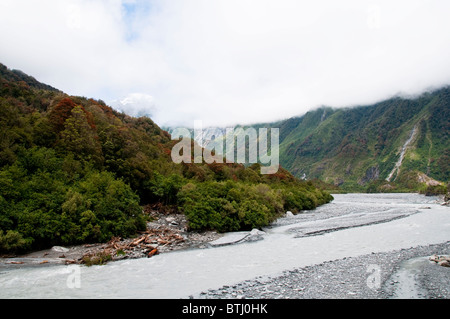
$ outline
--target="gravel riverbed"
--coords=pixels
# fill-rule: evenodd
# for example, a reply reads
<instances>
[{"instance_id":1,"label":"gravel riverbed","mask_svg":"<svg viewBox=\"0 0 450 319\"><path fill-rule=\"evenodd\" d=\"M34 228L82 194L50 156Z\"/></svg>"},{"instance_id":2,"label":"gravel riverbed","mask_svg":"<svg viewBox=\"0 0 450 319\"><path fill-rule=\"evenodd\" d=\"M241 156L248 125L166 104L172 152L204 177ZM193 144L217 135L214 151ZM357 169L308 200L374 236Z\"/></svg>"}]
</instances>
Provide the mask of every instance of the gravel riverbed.
<instances>
[{"instance_id":1,"label":"gravel riverbed","mask_svg":"<svg viewBox=\"0 0 450 319\"><path fill-rule=\"evenodd\" d=\"M206 291L192 297L202 299L324 299L387 299L391 298L410 299L420 298L427 299L450 299L450 268L440 266L428 260L432 254L445 255L450 254L450 242L441 244L415 247L384 253L377 253L325 262L311 266L289 270L276 277L260 277L230 286L224 286L219 289ZM404 269L403 263L409 260L423 256L424 261L412 274L411 278L398 279L398 273Z\"/></svg>"},{"instance_id":2,"label":"gravel riverbed","mask_svg":"<svg viewBox=\"0 0 450 319\"><path fill-rule=\"evenodd\" d=\"M186 232L184 216L161 215L148 225L148 231L140 237L116 243L134 248L124 258L102 266L64 265L66 259L76 260L87 249L104 249L101 247L55 247L49 251L0 260L0 298L99 298L244 299L448 299L450 295L450 269L429 260L432 255L450 256L450 208L441 205L439 199L415 194L344 194L335 196L335 200L314 210L295 215L288 213L270 226L259 230L224 234L210 233L197 234ZM158 248L159 255L146 256L147 248L139 246L143 242ZM75 287L71 284L74 277L80 284Z\"/></svg>"}]
</instances>

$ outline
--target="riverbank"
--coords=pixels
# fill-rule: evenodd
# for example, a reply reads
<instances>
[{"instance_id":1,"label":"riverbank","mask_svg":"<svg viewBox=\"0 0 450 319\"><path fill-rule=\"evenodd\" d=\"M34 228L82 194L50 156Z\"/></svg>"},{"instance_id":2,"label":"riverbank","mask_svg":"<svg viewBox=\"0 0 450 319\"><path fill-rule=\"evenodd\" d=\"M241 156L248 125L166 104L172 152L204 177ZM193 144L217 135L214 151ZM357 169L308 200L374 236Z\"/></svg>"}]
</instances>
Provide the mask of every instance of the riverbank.
<instances>
[{"instance_id":1,"label":"riverbank","mask_svg":"<svg viewBox=\"0 0 450 319\"><path fill-rule=\"evenodd\" d=\"M443 267L427 259L434 254L450 254L450 242L441 244L421 246L384 253L377 253L325 262L315 265L285 271L282 275L274 277L261 277L251 280L244 281L234 285L209 290L192 297L197 299L339 299L388 299L392 298L409 299L450 299L450 268ZM404 268L404 263L415 258L423 258L424 262L416 270L416 274L410 278L404 278L398 275Z\"/></svg>"},{"instance_id":2,"label":"riverbank","mask_svg":"<svg viewBox=\"0 0 450 319\"><path fill-rule=\"evenodd\" d=\"M65 247L57 246L48 249L15 256L7 256L0 259L0 268L19 268L19 267L81 264L92 265L128 259L149 258L157 254L186 249L206 247L208 243L220 238L224 235L214 231L196 232L187 232L187 221L185 216L181 214L159 214L155 212L153 216L155 221L147 223L147 229L136 237L124 239L120 238L114 238L107 243L88 244Z\"/></svg>"},{"instance_id":3,"label":"riverbank","mask_svg":"<svg viewBox=\"0 0 450 319\"><path fill-rule=\"evenodd\" d=\"M149 258L157 254L185 249L200 248L208 247L210 243L230 234L222 234L215 231L193 232L187 231L187 223L186 216L179 214L164 214L153 211L152 216L154 221L147 223L147 230L132 238L112 238L110 242L106 243L89 244L64 247L56 246L48 249L15 256L6 256L0 257L0 268L14 268L30 266L45 266L57 264L83 264L92 265L127 259ZM335 211L331 212L325 211L316 215L314 210L303 213L301 219L310 220L320 220L327 219L332 216L337 217L341 214L348 214L348 211L339 212ZM340 229L378 223L378 220L368 220L355 226L355 221L347 221L348 225L343 225L342 220L336 227ZM313 228L307 231L301 230L307 235L324 233L328 231L336 231L332 228L320 229L320 224L316 223ZM404 217L410 214L403 212L398 215L394 212L389 212L393 216L388 218L386 213L382 216L380 222L387 222L390 218L394 219ZM267 228L277 227L291 223L294 219L280 218ZM449 202L444 200L444 196L437 196L436 204L449 206ZM298 233L298 237L305 235ZM291 232L295 232L294 228Z\"/></svg>"}]
</instances>

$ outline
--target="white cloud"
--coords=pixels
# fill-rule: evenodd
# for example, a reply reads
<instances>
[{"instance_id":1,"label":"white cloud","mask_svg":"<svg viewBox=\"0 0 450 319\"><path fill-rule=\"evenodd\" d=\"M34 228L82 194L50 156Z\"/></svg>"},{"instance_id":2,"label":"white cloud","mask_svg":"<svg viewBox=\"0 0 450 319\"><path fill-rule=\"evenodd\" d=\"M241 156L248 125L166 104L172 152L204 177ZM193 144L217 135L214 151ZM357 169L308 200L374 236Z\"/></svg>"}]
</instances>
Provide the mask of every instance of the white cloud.
<instances>
[{"instance_id":1,"label":"white cloud","mask_svg":"<svg viewBox=\"0 0 450 319\"><path fill-rule=\"evenodd\" d=\"M114 100L109 103L111 107L119 111L124 112L132 116L146 116L158 119L158 109L155 103L154 99L151 95L140 93L132 93L118 100Z\"/></svg>"},{"instance_id":2,"label":"white cloud","mask_svg":"<svg viewBox=\"0 0 450 319\"><path fill-rule=\"evenodd\" d=\"M61 1L3 0L0 4L0 61L10 67L21 69L37 78L69 93L111 101L122 99L134 91L153 98L139 106L148 105L158 124L191 125L196 118L208 125L222 125L276 120L302 114L308 109L322 104L341 106L370 103L400 92L411 94L420 92L428 88L450 83L450 43L448 39L450 3L446 0L376 1L347 0L343 1L253 0L170 0L146 0L106 1L69 0Z\"/></svg>"}]
</instances>

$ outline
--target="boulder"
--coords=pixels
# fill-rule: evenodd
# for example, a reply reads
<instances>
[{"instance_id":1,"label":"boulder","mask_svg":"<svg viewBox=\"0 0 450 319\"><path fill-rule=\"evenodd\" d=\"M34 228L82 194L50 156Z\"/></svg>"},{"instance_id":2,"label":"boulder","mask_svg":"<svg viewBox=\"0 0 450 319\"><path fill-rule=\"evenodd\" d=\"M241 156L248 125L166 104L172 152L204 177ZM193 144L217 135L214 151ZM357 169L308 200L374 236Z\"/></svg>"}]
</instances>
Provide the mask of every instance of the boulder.
<instances>
[{"instance_id":1,"label":"boulder","mask_svg":"<svg viewBox=\"0 0 450 319\"><path fill-rule=\"evenodd\" d=\"M221 246L239 243L240 242L244 240L244 238L248 236L249 232L244 231L242 232L231 232L226 234L222 237L209 243L212 246Z\"/></svg>"},{"instance_id":2,"label":"boulder","mask_svg":"<svg viewBox=\"0 0 450 319\"><path fill-rule=\"evenodd\" d=\"M166 217L166 221L169 223L171 223L176 222L176 218L174 217Z\"/></svg>"},{"instance_id":3,"label":"boulder","mask_svg":"<svg viewBox=\"0 0 450 319\"><path fill-rule=\"evenodd\" d=\"M209 245L215 247L227 245L235 244L247 241L255 241L263 239L263 237L266 233L257 229L253 229L252 231L231 232L226 234L222 237L216 240L209 243Z\"/></svg>"},{"instance_id":4,"label":"boulder","mask_svg":"<svg viewBox=\"0 0 450 319\"><path fill-rule=\"evenodd\" d=\"M255 241L262 240L264 235L267 234L263 231L261 231L257 229L253 229L248 235L248 236L243 239L246 241Z\"/></svg>"},{"instance_id":5,"label":"boulder","mask_svg":"<svg viewBox=\"0 0 450 319\"><path fill-rule=\"evenodd\" d=\"M51 249L52 251L61 253L65 253L69 252L69 249L61 246L53 246Z\"/></svg>"}]
</instances>

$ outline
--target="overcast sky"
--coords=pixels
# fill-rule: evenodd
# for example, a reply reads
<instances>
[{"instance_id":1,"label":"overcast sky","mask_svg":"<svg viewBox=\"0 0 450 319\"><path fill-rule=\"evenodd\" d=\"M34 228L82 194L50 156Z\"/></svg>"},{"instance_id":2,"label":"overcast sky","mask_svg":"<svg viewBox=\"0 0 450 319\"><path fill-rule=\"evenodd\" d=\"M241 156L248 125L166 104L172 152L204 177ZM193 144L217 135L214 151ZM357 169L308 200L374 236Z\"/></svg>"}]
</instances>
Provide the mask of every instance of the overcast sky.
<instances>
[{"instance_id":1,"label":"overcast sky","mask_svg":"<svg viewBox=\"0 0 450 319\"><path fill-rule=\"evenodd\" d=\"M273 121L299 115L320 105L340 107L372 103L397 94L415 94L450 83L450 0L343 1L329 0L304 1L298 0L89 0L0 0L0 62L11 68L18 69L69 94L96 98L133 113L149 113L159 125L193 126L194 120L202 120L205 125L226 125Z\"/></svg>"}]
</instances>

